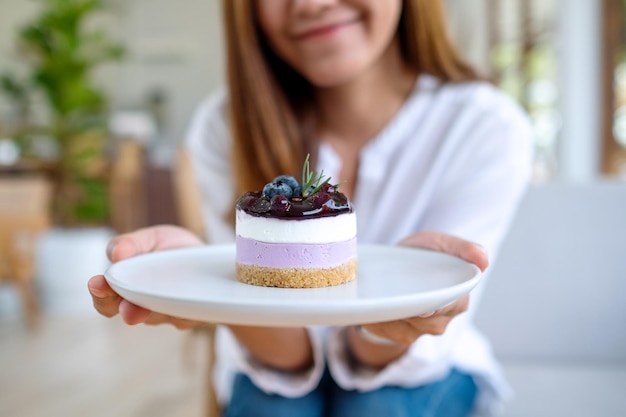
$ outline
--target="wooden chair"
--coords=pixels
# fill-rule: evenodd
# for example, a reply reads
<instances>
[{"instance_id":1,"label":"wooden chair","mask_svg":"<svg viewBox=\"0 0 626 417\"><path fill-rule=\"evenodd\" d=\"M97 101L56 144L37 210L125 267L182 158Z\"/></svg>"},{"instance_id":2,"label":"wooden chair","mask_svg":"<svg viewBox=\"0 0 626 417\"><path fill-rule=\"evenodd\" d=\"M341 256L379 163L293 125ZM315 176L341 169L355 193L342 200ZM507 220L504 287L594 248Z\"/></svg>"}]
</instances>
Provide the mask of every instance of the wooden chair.
<instances>
[{"instance_id":1,"label":"wooden chair","mask_svg":"<svg viewBox=\"0 0 626 417\"><path fill-rule=\"evenodd\" d=\"M202 217L201 208L201 199L189 156L184 150L180 150L176 156L172 179L175 204L180 225L186 228L194 233L204 240L206 239L205 225Z\"/></svg>"},{"instance_id":2,"label":"wooden chair","mask_svg":"<svg viewBox=\"0 0 626 417\"><path fill-rule=\"evenodd\" d=\"M51 223L51 216L50 207L52 195L52 187L49 180L41 175L20 175L0 177L0 284L4 281L14 285L19 292L21 299L27 324L31 328L36 327L40 319L40 309L39 302L35 287L35 253L36 243L40 233L49 227Z\"/></svg>"},{"instance_id":3,"label":"wooden chair","mask_svg":"<svg viewBox=\"0 0 626 417\"><path fill-rule=\"evenodd\" d=\"M110 177L111 224L116 233L126 233L147 225L146 211L144 170L145 150L141 143L129 139L121 141L117 144L116 154L112 162Z\"/></svg>"},{"instance_id":4,"label":"wooden chair","mask_svg":"<svg viewBox=\"0 0 626 417\"><path fill-rule=\"evenodd\" d=\"M206 240L205 226L202 218L201 207L201 201L197 185L188 154L183 149L177 153L172 179L173 185L174 198L178 215L179 224L184 227L193 232L204 240ZM216 329L216 325L207 325L195 331L204 332L208 338L208 349L206 381L207 400L206 407L206 417L219 417L221 414L220 406L218 402L213 381L213 373L215 361L214 342L214 338Z\"/></svg>"}]
</instances>

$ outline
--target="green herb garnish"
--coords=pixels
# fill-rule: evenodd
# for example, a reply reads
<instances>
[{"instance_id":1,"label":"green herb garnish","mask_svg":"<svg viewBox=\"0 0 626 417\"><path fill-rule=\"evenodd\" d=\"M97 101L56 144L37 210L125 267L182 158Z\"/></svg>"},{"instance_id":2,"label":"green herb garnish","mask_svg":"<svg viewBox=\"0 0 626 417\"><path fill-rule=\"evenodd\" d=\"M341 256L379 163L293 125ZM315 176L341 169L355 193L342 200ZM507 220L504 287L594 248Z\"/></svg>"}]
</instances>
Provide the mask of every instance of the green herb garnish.
<instances>
[{"instance_id":1,"label":"green herb garnish","mask_svg":"<svg viewBox=\"0 0 626 417\"><path fill-rule=\"evenodd\" d=\"M322 185L330 180L332 178L330 176L325 178L323 169L319 174L315 171L310 172L310 154L307 154L303 165L302 176L302 193L304 197L314 194L320 190Z\"/></svg>"},{"instance_id":2,"label":"green herb garnish","mask_svg":"<svg viewBox=\"0 0 626 417\"><path fill-rule=\"evenodd\" d=\"M310 154L307 154L303 165L302 174L302 193L303 197L306 197L315 194L321 190L323 184L328 183L332 176L325 177L323 169L319 174L315 171L311 172L310 169ZM336 190L346 182L344 181L336 184L330 184Z\"/></svg>"}]
</instances>

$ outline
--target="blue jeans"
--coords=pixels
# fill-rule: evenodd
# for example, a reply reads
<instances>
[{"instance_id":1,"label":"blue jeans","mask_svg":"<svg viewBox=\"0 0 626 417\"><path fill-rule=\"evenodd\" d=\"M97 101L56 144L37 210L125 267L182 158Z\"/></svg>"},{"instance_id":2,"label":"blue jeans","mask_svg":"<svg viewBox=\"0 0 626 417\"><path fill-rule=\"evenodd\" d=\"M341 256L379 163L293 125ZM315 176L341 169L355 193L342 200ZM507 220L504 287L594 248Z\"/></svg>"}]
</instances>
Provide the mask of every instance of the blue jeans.
<instances>
[{"instance_id":1,"label":"blue jeans","mask_svg":"<svg viewBox=\"0 0 626 417\"><path fill-rule=\"evenodd\" d=\"M236 376L231 400L224 413L224 417L362 417L366 416L381 417L466 417L471 412L477 392L477 388L472 377L453 369L446 378L428 385L415 388L385 387L369 392L346 391L338 387L327 371L316 389L303 397L295 398L287 398L277 395L268 395L256 387L247 376L240 374Z\"/></svg>"}]
</instances>

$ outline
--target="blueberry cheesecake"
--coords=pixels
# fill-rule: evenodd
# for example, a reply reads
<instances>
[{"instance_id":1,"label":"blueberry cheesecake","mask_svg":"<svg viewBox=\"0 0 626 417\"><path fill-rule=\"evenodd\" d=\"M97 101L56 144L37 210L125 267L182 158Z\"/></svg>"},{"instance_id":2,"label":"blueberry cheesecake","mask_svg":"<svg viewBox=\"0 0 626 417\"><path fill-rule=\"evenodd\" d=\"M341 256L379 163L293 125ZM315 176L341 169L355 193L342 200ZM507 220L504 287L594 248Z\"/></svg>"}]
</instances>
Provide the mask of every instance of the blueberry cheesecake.
<instances>
[{"instance_id":1,"label":"blueberry cheesecake","mask_svg":"<svg viewBox=\"0 0 626 417\"><path fill-rule=\"evenodd\" d=\"M356 214L346 196L338 190L339 184L330 184L330 177L325 177L324 173L310 172L308 155L303 167L301 184L292 176L282 175L265 185L262 191L244 193L236 202L236 267L238 280L252 285L289 288L315 288L341 284L356 279L357 265Z\"/></svg>"}]
</instances>

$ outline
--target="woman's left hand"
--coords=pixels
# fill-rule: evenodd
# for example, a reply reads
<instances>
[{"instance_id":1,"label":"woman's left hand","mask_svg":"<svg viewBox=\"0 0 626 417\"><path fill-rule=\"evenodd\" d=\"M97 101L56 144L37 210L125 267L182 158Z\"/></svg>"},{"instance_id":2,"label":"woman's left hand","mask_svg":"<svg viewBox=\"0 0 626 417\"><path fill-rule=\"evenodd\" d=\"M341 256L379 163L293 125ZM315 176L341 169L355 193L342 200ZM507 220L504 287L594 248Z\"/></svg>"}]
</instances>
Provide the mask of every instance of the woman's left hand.
<instances>
[{"instance_id":1,"label":"woman's left hand","mask_svg":"<svg viewBox=\"0 0 626 417\"><path fill-rule=\"evenodd\" d=\"M467 310L470 296L464 296L451 304L439 310L427 313L420 316L398 320L364 325L362 327L369 333L387 339L396 344L387 346L369 342L353 329L349 333L349 339L352 352L356 359L370 366L381 367L403 354L414 341L426 334L439 335L444 333L449 323L453 318ZM480 245L446 234L435 232L419 232L401 241L400 245L432 250L455 256L475 265L484 271L488 265L488 260L486 252Z\"/></svg>"}]
</instances>

